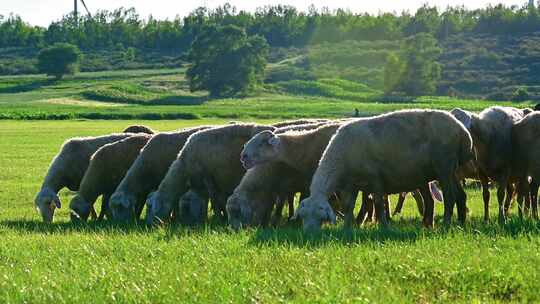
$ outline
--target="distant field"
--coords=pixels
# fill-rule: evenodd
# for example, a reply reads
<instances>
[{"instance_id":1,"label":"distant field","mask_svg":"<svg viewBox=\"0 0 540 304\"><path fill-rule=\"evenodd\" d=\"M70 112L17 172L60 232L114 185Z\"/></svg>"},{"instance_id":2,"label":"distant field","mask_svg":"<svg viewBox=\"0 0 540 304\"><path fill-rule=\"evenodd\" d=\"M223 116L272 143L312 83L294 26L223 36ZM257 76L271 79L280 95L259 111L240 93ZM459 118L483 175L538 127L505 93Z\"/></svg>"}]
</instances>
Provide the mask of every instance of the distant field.
<instances>
[{"instance_id":1,"label":"distant field","mask_svg":"<svg viewBox=\"0 0 540 304\"><path fill-rule=\"evenodd\" d=\"M442 97L423 97L415 99L388 99L382 97L380 91L352 81L323 78L316 80L300 80L280 81L267 85L257 95L241 99L209 99L204 92L190 93L182 69L164 69L162 70L141 70L81 73L58 82L53 82L42 76L9 76L0 77L0 119L152 119L188 119L211 118L242 119L270 119L304 117L341 117L353 115L355 109L359 110L361 115L370 115L405 108L427 108L450 109L457 107L477 111L494 104L510 105L520 107L530 106L530 103L494 102L482 100L467 100Z\"/></svg>"},{"instance_id":2,"label":"distant field","mask_svg":"<svg viewBox=\"0 0 540 304\"><path fill-rule=\"evenodd\" d=\"M143 226L117 226L105 223L76 226L68 223L67 206L72 193L62 191L63 207L52 225L41 224L32 201L50 161L64 140L73 136L105 134L123 129L131 121L0 121L0 128L0 246L0 303L98 303L102 302L149 303L208 302L213 303L340 302L417 302L539 302L538 285L540 274L540 228L538 223L513 217L502 229L494 222L485 225L480 221L482 207L480 192L472 187L468 191L471 219L463 229L453 225L450 229L442 228L438 217L435 230L424 230L409 198L406 203L403 217L395 219L389 230L380 230L372 224L345 234L340 226L324 229L322 234L311 236L303 235L298 228L287 225L278 229L253 229L236 233L212 220L208 225L194 229L176 226L149 230ZM189 125L227 122L226 118L176 121L139 121L158 130L170 130ZM245 101L217 101L231 111ZM109 110L117 107L85 106L83 110ZM373 107L382 111L391 105L372 103ZM496 203L492 203L491 213L494 217ZM438 203L437 214L442 216L442 208ZM270 105L273 101L264 100L261 104ZM305 107L315 113L317 107ZM65 106L55 103L56 110ZM443 106L452 107L450 101Z\"/></svg>"}]
</instances>

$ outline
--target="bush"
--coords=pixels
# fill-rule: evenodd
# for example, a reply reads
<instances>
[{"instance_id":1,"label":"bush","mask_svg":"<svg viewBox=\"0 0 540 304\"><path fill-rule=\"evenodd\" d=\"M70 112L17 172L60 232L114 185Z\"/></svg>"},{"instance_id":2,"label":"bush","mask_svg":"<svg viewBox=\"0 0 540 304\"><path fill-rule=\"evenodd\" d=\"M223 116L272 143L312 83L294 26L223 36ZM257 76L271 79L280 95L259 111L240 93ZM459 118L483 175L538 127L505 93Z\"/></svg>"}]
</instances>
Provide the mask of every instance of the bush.
<instances>
[{"instance_id":1,"label":"bush","mask_svg":"<svg viewBox=\"0 0 540 304\"><path fill-rule=\"evenodd\" d=\"M77 71L79 62L81 58L81 54L77 46L66 43L58 43L50 47L41 50L38 55L38 70L43 73L47 74L49 76L53 76L57 79L61 79L66 74L73 74Z\"/></svg>"}]
</instances>

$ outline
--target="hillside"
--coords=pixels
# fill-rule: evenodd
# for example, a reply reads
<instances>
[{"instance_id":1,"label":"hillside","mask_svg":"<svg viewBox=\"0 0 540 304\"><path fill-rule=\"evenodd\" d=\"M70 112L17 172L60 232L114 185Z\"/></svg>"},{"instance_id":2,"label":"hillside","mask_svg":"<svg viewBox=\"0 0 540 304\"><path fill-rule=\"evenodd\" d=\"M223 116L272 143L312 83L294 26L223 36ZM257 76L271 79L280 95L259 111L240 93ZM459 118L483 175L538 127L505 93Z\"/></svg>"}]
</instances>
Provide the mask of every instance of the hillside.
<instances>
[{"instance_id":1,"label":"hillside","mask_svg":"<svg viewBox=\"0 0 540 304\"><path fill-rule=\"evenodd\" d=\"M540 100L540 31L535 33L511 36L505 35L491 35L469 34L455 35L440 43L444 53L440 58L443 73L438 90L438 95L497 100L511 100L516 89L526 87L532 100ZM347 41L336 43L327 43L308 47L302 50L292 49L290 56L270 66L267 79L268 82L295 79L310 80L325 78L338 78L361 83L380 91L384 84L383 73L386 57L389 53L399 51L399 41Z\"/></svg>"},{"instance_id":2,"label":"hillside","mask_svg":"<svg viewBox=\"0 0 540 304\"><path fill-rule=\"evenodd\" d=\"M511 35L461 34L452 36L441 42L443 53L440 59L443 69L442 79L439 84L438 94L444 96L456 96L464 98L480 98L492 100L511 100L517 88L526 87L532 100L540 100L540 31L531 34ZM386 57L389 53L399 51L400 41L350 41L316 44L301 48L272 48L266 75L266 82L291 93L326 96L321 88L313 88L315 80L326 79L348 80L364 87L369 91L381 91L384 83L383 72ZM186 63L181 54L144 50L135 50L135 56L131 57L127 56L128 50L120 50L86 52L81 63L82 72L134 69L151 69L181 67ZM0 75L36 73L34 63L37 50L29 48L1 48L0 53ZM284 83L293 80L293 83Z\"/></svg>"}]
</instances>

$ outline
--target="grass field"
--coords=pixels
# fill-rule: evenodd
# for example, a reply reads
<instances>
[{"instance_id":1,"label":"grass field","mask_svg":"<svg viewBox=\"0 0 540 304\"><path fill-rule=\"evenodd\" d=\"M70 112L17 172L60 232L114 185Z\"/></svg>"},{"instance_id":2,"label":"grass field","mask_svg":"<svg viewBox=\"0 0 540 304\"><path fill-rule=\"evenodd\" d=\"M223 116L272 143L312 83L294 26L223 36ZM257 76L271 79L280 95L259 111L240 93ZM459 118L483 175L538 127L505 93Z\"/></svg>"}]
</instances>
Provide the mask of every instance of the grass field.
<instances>
[{"instance_id":1,"label":"grass field","mask_svg":"<svg viewBox=\"0 0 540 304\"><path fill-rule=\"evenodd\" d=\"M303 235L297 227L287 226L277 229L253 229L236 233L211 220L207 226L197 228L173 227L149 229L141 225L121 226L105 223L75 226L68 222L67 205L72 194L64 191L61 196L64 204L52 225L42 224L33 205L33 199L50 161L64 140L73 136L105 134L123 129L131 121L78 121L10 121L0 122L0 267L0 303L99 303L116 301L122 303L163 303L194 302L226 303L327 302L417 302L539 302L538 284L540 277L540 227L538 223L513 217L506 226L500 227L494 222L485 225L480 219L481 203L479 191L473 188L468 190L471 218L465 227L442 228L439 217L434 230L424 230L409 198L406 203L404 216L395 219L387 231L371 225L345 233L339 226L325 228L320 235ZM205 119L174 121L141 121L153 128L164 131L190 125L223 122L227 120ZM239 106L244 101L217 101L226 107ZM383 111L387 105L373 103L373 107ZM82 109L103 110L98 107L83 105ZM0 100L8 104L9 97L2 93ZM331 108L332 102L326 102L320 107ZM17 101L21 108L25 108L25 101ZM35 92L13 94L18 97ZM248 109L256 110L256 106L244 105ZM443 214L440 204L436 214ZM494 216L496 203L491 203ZM64 105L54 105L63 110Z\"/></svg>"}]
</instances>

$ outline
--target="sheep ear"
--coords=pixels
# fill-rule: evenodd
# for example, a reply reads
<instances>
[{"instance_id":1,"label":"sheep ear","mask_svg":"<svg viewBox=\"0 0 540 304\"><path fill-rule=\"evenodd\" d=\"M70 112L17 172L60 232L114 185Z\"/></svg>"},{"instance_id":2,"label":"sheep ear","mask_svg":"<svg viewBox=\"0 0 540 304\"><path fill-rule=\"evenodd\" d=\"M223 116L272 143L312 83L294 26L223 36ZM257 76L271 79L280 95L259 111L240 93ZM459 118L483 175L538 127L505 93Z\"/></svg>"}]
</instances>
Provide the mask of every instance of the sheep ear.
<instances>
[{"instance_id":1,"label":"sheep ear","mask_svg":"<svg viewBox=\"0 0 540 304\"><path fill-rule=\"evenodd\" d=\"M279 137L278 137L274 135L268 139L268 144L272 146L273 148L277 148L279 146L280 142L280 141Z\"/></svg>"},{"instance_id":2,"label":"sheep ear","mask_svg":"<svg viewBox=\"0 0 540 304\"><path fill-rule=\"evenodd\" d=\"M59 198L57 197L59 196L55 196L54 200L53 198L54 205L55 203L56 208L60 209L61 207L61 203Z\"/></svg>"}]
</instances>

